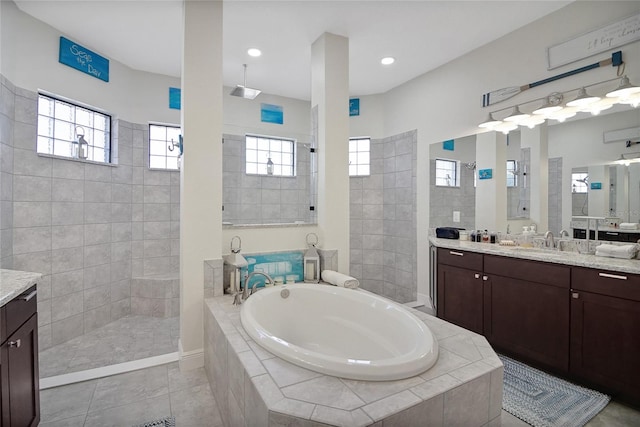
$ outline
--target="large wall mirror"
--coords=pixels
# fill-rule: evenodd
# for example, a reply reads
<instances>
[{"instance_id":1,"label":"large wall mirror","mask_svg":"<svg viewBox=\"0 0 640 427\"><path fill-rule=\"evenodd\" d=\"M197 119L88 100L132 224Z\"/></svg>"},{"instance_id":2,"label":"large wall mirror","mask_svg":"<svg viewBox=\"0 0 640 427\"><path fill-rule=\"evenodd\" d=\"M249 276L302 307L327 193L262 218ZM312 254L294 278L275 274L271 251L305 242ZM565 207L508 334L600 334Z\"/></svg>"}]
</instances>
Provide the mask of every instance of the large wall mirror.
<instances>
[{"instance_id":1,"label":"large wall mirror","mask_svg":"<svg viewBox=\"0 0 640 427\"><path fill-rule=\"evenodd\" d=\"M616 164L615 160L623 153L640 152L640 146L625 147L625 141L604 141L603 134L609 131L640 127L640 110L618 105L615 111L597 116L584 115L563 123L551 122L548 128L548 229L557 234L561 229L570 227L572 217L584 215L620 218L620 222L640 222L640 163ZM468 173L475 165L475 135L454 140L454 150L445 150L442 141L430 145L431 174L430 181L430 227L452 226L475 229L475 198L483 196L476 193L474 184L478 172ZM536 170L531 170L531 149L520 145L520 131L509 132L507 142L507 181L505 185L507 193L507 217L509 221L528 220L531 200L529 179ZM455 187L437 183L438 174L444 174L436 165L437 159L458 161L460 180ZM454 212L459 212L460 222L454 222ZM592 182L600 183L601 188L591 189Z\"/></svg>"}]
</instances>

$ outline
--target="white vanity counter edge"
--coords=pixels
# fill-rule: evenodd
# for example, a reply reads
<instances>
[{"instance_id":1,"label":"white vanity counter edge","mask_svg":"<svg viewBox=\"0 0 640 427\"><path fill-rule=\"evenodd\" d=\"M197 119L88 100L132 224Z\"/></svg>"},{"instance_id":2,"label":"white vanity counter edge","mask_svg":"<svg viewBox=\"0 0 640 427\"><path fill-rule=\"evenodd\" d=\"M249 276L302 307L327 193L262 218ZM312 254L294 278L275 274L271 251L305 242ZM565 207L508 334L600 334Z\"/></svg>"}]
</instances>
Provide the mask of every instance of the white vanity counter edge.
<instances>
[{"instance_id":1,"label":"white vanity counter edge","mask_svg":"<svg viewBox=\"0 0 640 427\"><path fill-rule=\"evenodd\" d=\"M437 247L455 250L458 250L518 258L553 263L614 271L635 274L640 274L640 260L636 259L622 259L602 257L593 255L581 254L573 252L561 252L553 250L547 250L531 248L526 248L518 246L502 246L498 244L484 243L429 237L431 244Z\"/></svg>"},{"instance_id":2,"label":"white vanity counter edge","mask_svg":"<svg viewBox=\"0 0 640 427\"><path fill-rule=\"evenodd\" d=\"M0 269L0 308L32 286L42 277L42 274L38 273L20 271L14 270Z\"/></svg>"}]
</instances>

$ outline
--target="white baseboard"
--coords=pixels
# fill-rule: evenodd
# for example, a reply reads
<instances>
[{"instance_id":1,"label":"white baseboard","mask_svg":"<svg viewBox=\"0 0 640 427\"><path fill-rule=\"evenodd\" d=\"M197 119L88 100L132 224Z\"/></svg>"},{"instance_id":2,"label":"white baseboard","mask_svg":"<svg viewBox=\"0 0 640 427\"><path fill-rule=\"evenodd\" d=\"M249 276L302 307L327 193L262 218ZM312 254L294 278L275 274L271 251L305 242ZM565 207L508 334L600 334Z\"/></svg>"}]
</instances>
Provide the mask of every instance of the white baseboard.
<instances>
[{"instance_id":1,"label":"white baseboard","mask_svg":"<svg viewBox=\"0 0 640 427\"><path fill-rule=\"evenodd\" d=\"M40 390L52 388L75 383L119 374L142 369L174 362L179 361L179 356L178 352L175 352L166 354L103 367L81 371L66 374L40 379Z\"/></svg>"},{"instance_id":2,"label":"white baseboard","mask_svg":"<svg viewBox=\"0 0 640 427\"><path fill-rule=\"evenodd\" d=\"M204 366L204 348L194 350L187 352L184 351L181 340L179 340L179 365L181 371L186 371L196 369Z\"/></svg>"}]
</instances>

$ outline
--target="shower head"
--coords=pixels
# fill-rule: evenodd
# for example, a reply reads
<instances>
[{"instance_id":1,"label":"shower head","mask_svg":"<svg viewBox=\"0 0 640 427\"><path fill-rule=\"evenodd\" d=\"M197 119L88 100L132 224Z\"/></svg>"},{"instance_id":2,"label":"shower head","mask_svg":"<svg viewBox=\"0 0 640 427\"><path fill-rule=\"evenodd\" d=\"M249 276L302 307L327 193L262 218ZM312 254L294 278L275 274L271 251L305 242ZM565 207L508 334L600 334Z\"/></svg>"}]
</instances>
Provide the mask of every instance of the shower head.
<instances>
[{"instance_id":1,"label":"shower head","mask_svg":"<svg viewBox=\"0 0 640 427\"><path fill-rule=\"evenodd\" d=\"M262 91L255 89L247 87L246 84L247 65L243 63L244 71L244 85L238 85L231 91L230 95L252 100L256 98Z\"/></svg>"}]
</instances>

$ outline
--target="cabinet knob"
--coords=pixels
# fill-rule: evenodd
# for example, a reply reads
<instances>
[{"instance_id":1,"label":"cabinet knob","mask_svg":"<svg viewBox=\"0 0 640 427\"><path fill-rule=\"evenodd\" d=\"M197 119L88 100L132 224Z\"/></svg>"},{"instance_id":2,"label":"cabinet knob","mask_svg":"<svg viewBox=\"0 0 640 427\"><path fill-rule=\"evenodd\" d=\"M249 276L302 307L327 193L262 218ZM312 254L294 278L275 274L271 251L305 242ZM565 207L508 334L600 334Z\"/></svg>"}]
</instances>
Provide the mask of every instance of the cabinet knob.
<instances>
[{"instance_id":1,"label":"cabinet knob","mask_svg":"<svg viewBox=\"0 0 640 427\"><path fill-rule=\"evenodd\" d=\"M475 273L474 275L475 279L479 279L480 278L480 274L479 273Z\"/></svg>"},{"instance_id":2,"label":"cabinet knob","mask_svg":"<svg viewBox=\"0 0 640 427\"><path fill-rule=\"evenodd\" d=\"M21 339L19 339L15 341L9 341L8 343L8 347L11 348L20 348L21 344Z\"/></svg>"},{"instance_id":3,"label":"cabinet knob","mask_svg":"<svg viewBox=\"0 0 640 427\"><path fill-rule=\"evenodd\" d=\"M488 280L488 276L484 275L482 278L483 281L487 281Z\"/></svg>"},{"instance_id":4,"label":"cabinet knob","mask_svg":"<svg viewBox=\"0 0 640 427\"><path fill-rule=\"evenodd\" d=\"M571 297L574 299L579 299L579 295L580 297L579 293L575 292L572 292Z\"/></svg>"}]
</instances>

